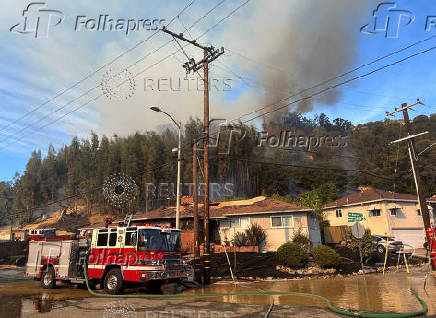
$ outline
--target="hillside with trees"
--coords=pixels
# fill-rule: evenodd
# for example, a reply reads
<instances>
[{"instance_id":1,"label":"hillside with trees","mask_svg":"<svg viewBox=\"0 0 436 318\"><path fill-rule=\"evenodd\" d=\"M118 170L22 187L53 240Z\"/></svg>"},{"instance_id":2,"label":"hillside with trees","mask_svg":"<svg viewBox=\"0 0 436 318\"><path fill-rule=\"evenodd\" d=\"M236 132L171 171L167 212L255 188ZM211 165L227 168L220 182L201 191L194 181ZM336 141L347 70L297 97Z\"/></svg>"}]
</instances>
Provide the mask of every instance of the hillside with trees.
<instances>
[{"instance_id":1,"label":"hillside with trees","mask_svg":"<svg viewBox=\"0 0 436 318\"><path fill-rule=\"evenodd\" d=\"M288 113L278 122L264 122L262 130L278 137L283 130L294 136L346 136L345 147L332 147L324 143L311 148L305 147L274 147L263 144L259 148L261 133L253 126L226 128L217 126L211 127L211 132L220 131L219 135L212 135L211 142L217 146L210 148L210 168L211 182L224 183L233 183L233 197L250 197L262 194L283 197L293 200L298 195L323 187L330 193L323 201L331 197L354 191L358 185L369 185L386 190L413 194L415 190L411 172L406 143L390 145L390 142L405 135L405 130L401 121L386 120L353 126L349 121L339 118L332 121L323 113L312 120L298 113ZM177 161L172 149L177 146L177 132L168 129L159 133L155 132L136 133L127 137L111 136L97 136L94 132L86 139L73 138L70 145L57 149L50 145L47 155L43 157L40 150L33 151L22 175L17 174L12 181L0 183L0 224L8 224L13 219L23 222L31 220L36 209L55 204L63 208L73 208L81 204L89 214L96 211L124 215L126 211L114 208L105 202L101 188L106 178L119 172L132 177L138 186L137 198L125 209L142 212L175 203L174 190L163 196L146 192L146 184L176 183ZM424 150L429 146L436 140L436 115L416 117L412 123L416 132L429 131L428 135L418 138L416 145L419 152L425 150L418 159L427 196L436 193L436 168L433 163L436 156L436 147ZM190 119L184 126L183 142L182 183L192 183L192 139L202 137L202 122L198 119ZM298 200L305 203L305 196L299 196ZM186 186L182 188L185 195L189 194ZM224 200L228 197L218 197L211 199ZM200 150L199 155L201 161L202 154Z\"/></svg>"}]
</instances>

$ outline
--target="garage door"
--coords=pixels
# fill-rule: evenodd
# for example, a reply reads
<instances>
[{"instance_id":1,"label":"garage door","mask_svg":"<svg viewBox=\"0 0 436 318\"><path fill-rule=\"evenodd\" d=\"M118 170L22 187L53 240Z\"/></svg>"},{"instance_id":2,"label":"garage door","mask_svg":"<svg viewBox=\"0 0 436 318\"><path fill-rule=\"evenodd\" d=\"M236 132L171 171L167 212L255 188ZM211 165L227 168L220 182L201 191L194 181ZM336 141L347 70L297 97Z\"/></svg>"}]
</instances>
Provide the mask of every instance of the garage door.
<instances>
[{"instance_id":1,"label":"garage door","mask_svg":"<svg viewBox=\"0 0 436 318\"><path fill-rule=\"evenodd\" d=\"M392 233L396 240L402 241L403 243L411 246L414 248L422 248L425 241L425 234L424 229L393 229L393 233Z\"/></svg>"}]
</instances>

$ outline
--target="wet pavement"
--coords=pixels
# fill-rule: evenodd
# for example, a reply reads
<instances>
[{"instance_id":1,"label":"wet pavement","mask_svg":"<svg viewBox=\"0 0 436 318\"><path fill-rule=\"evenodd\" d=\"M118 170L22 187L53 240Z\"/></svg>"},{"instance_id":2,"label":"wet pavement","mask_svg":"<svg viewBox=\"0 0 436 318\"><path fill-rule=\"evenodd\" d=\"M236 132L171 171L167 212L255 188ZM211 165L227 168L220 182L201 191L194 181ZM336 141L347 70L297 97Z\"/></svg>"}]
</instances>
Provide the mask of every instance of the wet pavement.
<instances>
[{"instance_id":1,"label":"wet pavement","mask_svg":"<svg viewBox=\"0 0 436 318\"><path fill-rule=\"evenodd\" d=\"M0 284L0 317L102 317L138 317L157 318L166 317L170 318L187 317L217 318L238 317L264 317L272 301L274 305L270 317L341 317L327 310L325 302L310 298L291 296L266 296L262 295L244 296L224 296L204 299L162 300L134 299L107 299L91 297L87 291L73 287L62 286L53 290L44 290L36 280L19 282ZM421 306L411 293L410 288L414 288L429 306L428 316L436 316L436 278L431 276L427 279L426 290L423 289L426 273L423 268L415 270L410 274L404 272L381 274L324 279L240 282L219 281L204 289L186 290L182 293L243 292L262 290L288 291L317 294L328 298L334 306L343 309L378 312L403 312L420 310ZM20 270L0 270L0 282L6 277L20 277ZM128 289L125 293L146 293L145 289ZM171 293L172 289L168 286L163 289L163 293Z\"/></svg>"}]
</instances>

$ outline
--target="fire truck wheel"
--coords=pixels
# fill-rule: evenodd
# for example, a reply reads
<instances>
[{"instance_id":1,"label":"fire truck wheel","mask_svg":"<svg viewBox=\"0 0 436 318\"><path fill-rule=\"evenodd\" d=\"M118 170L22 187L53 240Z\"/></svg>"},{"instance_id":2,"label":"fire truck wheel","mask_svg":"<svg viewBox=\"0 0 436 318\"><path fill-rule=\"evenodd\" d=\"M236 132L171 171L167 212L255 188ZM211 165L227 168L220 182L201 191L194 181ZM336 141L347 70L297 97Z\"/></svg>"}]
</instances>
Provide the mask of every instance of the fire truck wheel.
<instances>
[{"instance_id":1,"label":"fire truck wheel","mask_svg":"<svg viewBox=\"0 0 436 318\"><path fill-rule=\"evenodd\" d=\"M112 269L110 270L109 270L105 277L104 282L104 290L109 294L120 294L123 288L123 278L120 270L118 269Z\"/></svg>"},{"instance_id":2,"label":"fire truck wheel","mask_svg":"<svg viewBox=\"0 0 436 318\"><path fill-rule=\"evenodd\" d=\"M53 268L51 267L47 268L46 268L42 274L41 279L41 284L44 289L51 289L55 288L56 284L55 277L55 273Z\"/></svg>"}]
</instances>

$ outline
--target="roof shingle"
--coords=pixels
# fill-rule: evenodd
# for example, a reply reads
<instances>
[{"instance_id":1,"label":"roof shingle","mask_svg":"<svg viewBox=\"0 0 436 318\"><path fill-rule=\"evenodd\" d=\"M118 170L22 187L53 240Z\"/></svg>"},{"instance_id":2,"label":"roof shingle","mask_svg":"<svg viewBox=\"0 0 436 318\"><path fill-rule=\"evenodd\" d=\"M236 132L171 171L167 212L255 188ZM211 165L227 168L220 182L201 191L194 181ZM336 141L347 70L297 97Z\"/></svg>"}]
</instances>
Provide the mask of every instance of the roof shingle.
<instances>
[{"instance_id":1,"label":"roof shingle","mask_svg":"<svg viewBox=\"0 0 436 318\"><path fill-rule=\"evenodd\" d=\"M343 206L357 204L370 201L383 200L395 200L402 201L406 200L408 201L412 200L417 201L417 196L415 195L397 193L373 188L368 188L368 189L347 196L337 200L331 202L324 205L324 209Z\"/></svg>"},{"instance_id":2,"label":"roof shingle","mask_svg":"<svg viewBox=\"0 0 436 318\"><path fill-rule=\"evenodd\" d=\"M267 212L275 212L290 211L294 212L303 211L310 211L310 208L284 202L269 198L264 198L251 203L253 204L241 205L229 205L225 202L216 206L210 206L210 218L221 218L230 215L238 215L261 214ZM146 220L175 218L175 207L170 207L153 210L140 214L134 215L133 220L146 219ZM189 218L193 217L193 205L181 206L180 213L180 218ZM203 204L198 204L198 213L200 217L203 215Z\"/></svg>"}]
</instances>

